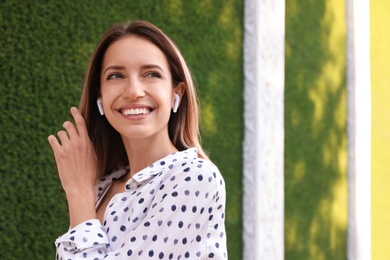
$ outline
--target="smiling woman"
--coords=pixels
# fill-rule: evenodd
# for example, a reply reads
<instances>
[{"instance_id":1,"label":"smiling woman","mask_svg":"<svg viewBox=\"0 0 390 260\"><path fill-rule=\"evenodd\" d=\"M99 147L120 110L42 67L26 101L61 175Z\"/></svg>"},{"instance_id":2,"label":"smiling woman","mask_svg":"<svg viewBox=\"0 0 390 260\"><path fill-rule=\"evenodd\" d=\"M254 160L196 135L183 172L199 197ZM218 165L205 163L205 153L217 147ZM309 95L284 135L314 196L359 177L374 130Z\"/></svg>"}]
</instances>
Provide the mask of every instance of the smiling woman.
<instances>
[{"instance_id":1,"label":"smiling woman","mask_svg":"<svg viewBox=\"0 0 390 260\"><path fill-rule=\"evenodd\" d=\"M161 153L169 153L176 150L168 136L168 122L173 106L175 92L179 97L183 96L185 86L182 82L176 85L173 85L167 59L162 51L152 43L144 39L137 36L128 36L113 43L107 50L104 56L102 67L104 72L101 76L101 82L100 93L105 115L111 126L113 126L120 134L124 143L127 153L138 154L133 151L133 147L136 146L136 150L144 146L149 146L157 140L161 146L160 150L167 149ZM153 162L153 158L144 157L142 158L134 158L131 169L132 173L136 172L143 168L145 164L145 160L149 160L146 164L147 165ZM141 164L140 168L136 164Z\"/></svg>"},{"instance_id":2,"label":"smiling woman","mask_svg":"<svg viewBox=\"0 0 390 260\"><path fill-rule=\"evenodd\" d=\"M160 259L199 258L227 259L225 225L225 184L219 170L208 158L203 151L199 141L197 97L189 70L178 48L160 29L145 21L136 21L126 25L116 25L104 35L92 57L87 73L79 109L70 108L76 125L68 121L63 124L64 130L58 133L59 142L54 135L48 136L56 161L59 175L68 201L71 229L56 240L57 259L120 259L156 257Z\"/></svg>"}]
</instances>

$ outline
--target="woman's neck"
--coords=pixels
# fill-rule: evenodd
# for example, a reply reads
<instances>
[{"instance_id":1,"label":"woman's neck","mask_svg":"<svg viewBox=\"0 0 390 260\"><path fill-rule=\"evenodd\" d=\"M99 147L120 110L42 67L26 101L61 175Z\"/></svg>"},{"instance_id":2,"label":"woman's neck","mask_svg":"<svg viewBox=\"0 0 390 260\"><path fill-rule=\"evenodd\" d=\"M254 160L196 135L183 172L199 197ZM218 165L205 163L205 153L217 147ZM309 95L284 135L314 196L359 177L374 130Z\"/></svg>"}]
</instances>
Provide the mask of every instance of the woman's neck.
<instances>
[{"instance_id":1,"label":"woman's neck","mask_svg":"<svg viewBox=\"0 0 390 260\"><path fill-rule=\"evenodd\" d=\"M165 138L158 137L153 137L153 136L146 139L134 139L122 138L127 154L130 166L130 171L128 179L130 178L136 173L158 160L172 153L178 151L172 143L168 136Z\"/></svg>"}]
</instances>

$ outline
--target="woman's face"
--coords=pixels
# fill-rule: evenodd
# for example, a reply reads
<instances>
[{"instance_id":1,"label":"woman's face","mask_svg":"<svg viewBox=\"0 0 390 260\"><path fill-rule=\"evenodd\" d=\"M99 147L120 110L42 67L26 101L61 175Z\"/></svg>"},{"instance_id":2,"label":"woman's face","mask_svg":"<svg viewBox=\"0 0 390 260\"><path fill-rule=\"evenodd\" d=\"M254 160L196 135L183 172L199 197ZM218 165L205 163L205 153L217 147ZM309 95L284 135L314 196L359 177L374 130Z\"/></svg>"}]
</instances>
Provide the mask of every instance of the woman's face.
<instances>
[{"instance_id":1,"label":"woman's face","mask_svg":"<svg viewBox=\"0 0 390 260\"><path fill-rule=\"evenodd\" d=\"M136 36L128 36L113 43L107 50L103 58L101 78L101 98L106 118L113 127L121 134L122 138L133 139L158 138L169 138L167 126L174 100L174 92L171 78L171 74L166 56L159 48L149 41Z\"/></svg>"}]
</instances>

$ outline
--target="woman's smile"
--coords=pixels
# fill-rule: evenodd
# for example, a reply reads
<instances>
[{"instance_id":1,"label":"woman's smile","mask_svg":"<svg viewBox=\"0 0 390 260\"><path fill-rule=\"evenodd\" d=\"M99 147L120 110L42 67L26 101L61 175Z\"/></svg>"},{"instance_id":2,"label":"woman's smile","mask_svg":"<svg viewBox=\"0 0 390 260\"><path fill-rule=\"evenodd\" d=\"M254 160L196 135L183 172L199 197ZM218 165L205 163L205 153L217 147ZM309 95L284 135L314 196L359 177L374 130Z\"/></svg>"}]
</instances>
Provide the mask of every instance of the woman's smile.
<instances>
[{"instance_id":1,"label":"woman's smile","mask_svg":"<svg viewBox=\"0 0 390 260\"><path fill-rule=\"evenodd\" d=\"M152 111L147 108L131 108L127 109L124 109L120 111L123 115L127 116L134 115L145 115L150 113Z\"/></svg>"},{"instance_id":2,"label":"woman's smile","mask_svg":"<svg viewBox=\"0 0 390 260\"><path fill-rule=\"evenodd\" d=\"M126 119L129 120L142 120L148 118L154 110L148 107L141 107L137 108L124 108L117 111Z\"/></svg>"}]
</instances>

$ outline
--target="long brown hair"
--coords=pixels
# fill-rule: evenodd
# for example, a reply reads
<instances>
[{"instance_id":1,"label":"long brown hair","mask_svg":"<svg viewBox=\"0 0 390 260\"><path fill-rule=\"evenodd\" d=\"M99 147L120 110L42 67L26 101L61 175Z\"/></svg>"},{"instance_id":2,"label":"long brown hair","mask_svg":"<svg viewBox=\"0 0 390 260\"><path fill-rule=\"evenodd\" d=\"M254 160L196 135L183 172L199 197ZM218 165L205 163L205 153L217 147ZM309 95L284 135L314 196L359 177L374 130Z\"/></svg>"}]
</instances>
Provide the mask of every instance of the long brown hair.
<instances>
[{"instance_id":1,"label":"long brown hair","mask_svg":"<svg viewBox=\"0 0 390 260\"><path fill-rule=\"evenodd\" d=\"M100 80L103 58L106 51L111 44L124 37L131 35L135 35L151 42L157 46L165 55L168 61L172 77L173 87L175 87L182 81L185 86L185 91L181 99L179 110L175 114L171 114L168 124L168 133L171 140L175 147L180 151L184 150L190 147L196 147L200 157L208 159L201 146L199 132L199 109L196 91L194 83L188 67L180 51L175 44L164 32L154 25L148 22L136 20L128 24L119 24L115 25L106 32L98 44L92 56L86 72L84 86L79 106L81 113L85 119L88 132L94 146L98 161L98 177L108 174L114 170L129 164L126 152L120 135L109 123L105 117L99 114L96 102L100 95Z\"/></svg>"}]
</instances>

